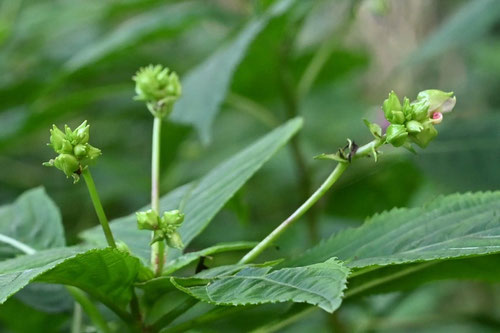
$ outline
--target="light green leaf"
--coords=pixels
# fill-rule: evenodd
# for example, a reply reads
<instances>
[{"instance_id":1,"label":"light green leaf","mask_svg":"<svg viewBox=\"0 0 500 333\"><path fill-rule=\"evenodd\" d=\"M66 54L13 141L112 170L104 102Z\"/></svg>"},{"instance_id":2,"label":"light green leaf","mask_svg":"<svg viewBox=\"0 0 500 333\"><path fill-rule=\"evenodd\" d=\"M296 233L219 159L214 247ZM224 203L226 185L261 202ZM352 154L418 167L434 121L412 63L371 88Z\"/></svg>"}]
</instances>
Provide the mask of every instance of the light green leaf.
<instances>
[{"instance_id":1,"label":"light green leaf","mask_svg":"<svg viewBox=\"0 0 500 333\"><path fill-rule=\"evenodd\" d=\"M197 182L180 187L163 197L160 202L160 210L164 211L178 208L182 200L185 219L179 230L183 241L186 246L198 235L203 231L217 213L224 205L266 161L294 135L302 126L301 118L295 118L277 128L211 171ZM127 243L132 252L142 258L145 263L149 263L150 251L150 233L137 229L135 213L117 220L110 225L116 238ZM83 232L82 237L87 241L104 246L105 240L99 226ZM171 250L170 254L175 257L180 252ZM141 211L149 208L144 206Z\"/></svg>"},{"instance_id":2,"label":"light green leaf","mask_svg":"<svg viewBox=\"0 0 500 333\"><path fill-rule=\"evenodd\" d=\"M48 196L43 188L39 187L28 191L22 194L14 203L0 207L0 234L9 238L27 245L36 250L40 250L65 246L65 240L61 217L59 210L52 200ZM15 254L19 254L20 250L0 240L0 258L10 257Z\"/></svg>"},{"instance_id":3,"label":"light green leaf","mask_svg":"<svg viewBox=\"0 0 500 333\"><path fill-rule=\"evenodd\" d=\"M329 312L333 312L340 306L348 272L348 269L335 259L330 259L323 263L302 267L286 268L270 272L271 267L258 268L254 267L245 268L234 275L217 278L206 285L198 286L181 286L182 279L171 278L172 283L182 291L205 302L218 305L241 305L283 302L291 301L316 305Z\"/></svg>"},{"instance_id":4,"label":"light green leaf","mask_svg":"<svg viewBox=\"0 0 500 333\"><path fill-rule=\"evenodd\" d=\"M203 256L207 256L223 252L245 250L253 248L258 242L248 242L242 241L240 242L223 243L198 251L194 252L190 252L180 256L169 263L167 269L163 273L163 275L168 275L184 267L197 260Z\"/></svg>"},{"instance_id":5,"label":"light green leaf","mask_svg":"<svg viewBox=\"0 0 500 333\"><path fill-rule=\"evenodd\" d=\"M111 248L90 250L86 251L80 247L63 248L40 251L32 255L26 255L0 262L0 304L6 301L9 297L23 288L31 282L43 282L70 285L80 288L108 305L121 307L125 307L131 299L132 293L132 284L139 278L143 278L144 271L138 259L120 251Z\"/></svg>"},{"instance_id":6,"label":"light green leaf","mask_svg":"<svg viewBox=\"0 0 500 333\"><path fill-rule=\"evenodd\" d=\"M193 125L198 131L202 141L206 144L210 141L212 123L226 94L234 72L236 68L243 58L248 47L254 39L266 26L271 19L281 15L293 4L295 0L280 0L261 16L251 20L232 42L217 52L186 74L182 80L183 90L183 95L175 105L171 118L173 121L184 124Z\"/></svg>"},{"instance_id":7,"label":"light green leaf","mask_svg":"<svg viewBox=\"0 0 500 333\"><path fill-rule=\"evenodd\" d=\"M345 262L348 267L357 268L375 265L388 265L409 263L419 261L454 258L476 255L482 255L500 252L500 192L495 192L456 194L438 198L426 206L410 209L396 209L373 216L361 227L342 231L324 242L308 251L302 256L283 265L288 266L301 266L323 261L332 257L337 257Z\"/></svg>"}]
</instances>

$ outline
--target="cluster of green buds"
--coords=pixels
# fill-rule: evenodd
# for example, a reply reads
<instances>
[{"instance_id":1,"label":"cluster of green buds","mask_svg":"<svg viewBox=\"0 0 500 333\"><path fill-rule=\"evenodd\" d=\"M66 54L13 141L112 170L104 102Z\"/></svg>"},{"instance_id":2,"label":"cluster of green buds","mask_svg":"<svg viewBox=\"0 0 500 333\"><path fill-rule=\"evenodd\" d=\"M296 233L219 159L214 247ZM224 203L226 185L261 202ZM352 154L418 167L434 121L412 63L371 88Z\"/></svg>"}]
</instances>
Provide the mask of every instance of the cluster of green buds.
<instances>
[{"instance_id":1,"label":"cluster of green buds","mask_svg":"<svg viewBox=\"0 0 500 333\"><path fill-rule=\"evenodd\" d=\"M382 108L386 118L390 124L386 131L386 142L391 144L396 147L403 146L407 148L411 148L410 142L413 142L422 148L424 148L439 134L433 125L440 124L443 118L443 113L451 112L455 105L457 99L453 96L453 92L445 92L438 90L426 90L419 93L416 100L411 103L407 97L404 97L402 105L396 93L392 91L384 102Z\"/></svg>"},{"instance_id":2,"label":"cluster of green buds","mask_svg":"<svg viewBox=\"0 0 500 333\"><path fill-rule=\"evenodd\" d=\"M184 214L178 210L166 211L161 217L154 211L150 209L144 212L140 212L136 213L138 225L138 229L143 230L150 230L155 231L155 238L152 239L151 244L156 242L165 240L168 246L173 248L182 249L184 246L180 235L177 230L184 220Z\"/></svg>"},{"instance_id":3,"label":"cluster of green buds","mask_svg":"<svg viewBox=\"0 0 500 333\"><path fill-rule=\"evenodd\" d=\"M176 73L171 71L167 68L160 65L150 65L140 69L133 77L133 79L136 83L135 89L136 93L135 100L144 101L153 116L162 118L169 115L172 111L174 102L180 97L182 90L179 79Z\"/></svg>"},{"instance_id":4,"label":"cluster of green buds","mask_svg":"<svg viewBox=\"0 0 500 333\"><path fill-rule=\"evenodd\" d=\"M83 123L74 130L72 130L66 124L63 133L55 124L50 131L50 142L48 145L52 147L57 154L59 154L56 158L42 164L51 167L53 166L64 172L67 177L73 177L75 184L79 179L79 175L95 160L101 155L100 149L94 147L89 144L89 126L85 120Z\"/></svg>"}]
</instances>

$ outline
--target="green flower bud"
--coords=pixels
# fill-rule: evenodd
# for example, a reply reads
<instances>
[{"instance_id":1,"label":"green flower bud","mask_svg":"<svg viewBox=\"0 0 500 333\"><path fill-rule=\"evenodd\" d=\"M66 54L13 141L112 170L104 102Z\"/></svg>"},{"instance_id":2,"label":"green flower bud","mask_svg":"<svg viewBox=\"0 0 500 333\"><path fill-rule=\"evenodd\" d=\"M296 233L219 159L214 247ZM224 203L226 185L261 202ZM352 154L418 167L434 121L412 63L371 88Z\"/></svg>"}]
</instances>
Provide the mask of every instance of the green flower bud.
<instances>
[{"instance_id":1,"label":"green flower bud","mask_svg":"<svg viewBox=\"0 0 500 333\"><path fill-rule=\"evenodd\" d=\"M406 129L405 125L396 124L392 124L387 128L386 135L386 141L396 147L402 146L405 143L408 136L408 133Z\"/></svg>"},{"instance_id":2,"label":"green flower bud","mask_svg":"<svg viewBox=\"0 0 500 333\"><path fill-rule=\"evenodd\" d=\"M428 117L429 103L425 100L419 100L421 101L416 101L412 103L413 111L413 117L410 119L416 120L420 122L424 121L429 118Z\"/></svg>"},{"instance_id":3,"label":"green flower bud","mask_svg":"<svg viewBox=\"0 0 500 333\"><path fill-rule=\"evenodd\" d=\"M87 121L85 120L82 124L75 129L74 134L75 140L77 144L84 144L88 143L89 139L89 125L87 125Z\"/></svg>"},{"instance_id":4,"label":"green flower bud","mask_svg":"<svg viewBox=\"0 0 500 333\"><path fill-rule=\"evenodd\" d=\"M174 232L168 235L167 234L166 241L168 246L172 248L182 249L184 246L182 239L180 235L177 231L174 231Z\"/></svg>"},{"instance_id":5,"label":"green flower bud","mask_svg":"<svg viewBox=\"0 0 500 333\"><path fill-rule=\"evenodd\" d=\"M422 131L423 129L423 125L419 122L415 120L411 120L406 123L406 128L409 133L418 133Z\"/></svg>"},{"instance_id":6,"label":"green flower bud","mask_svg":"<svg viewBox=\"0 0 500 333\"><path fill-rule=\"evenodd\" d=\"M437 136L438 132L430 121L423 123L423 128L419 133L415 133L411 135L410 134L410 139L420 147L422 148L426 148L429 143Z\"/></svg>"},{"instance_id":7,"label":"green flower bud","mask_svg":"<svg viewBox=\"0 0 500 333\"><path fill-rule=\"evenodd\" d=\"M131 251L127 245L127 244L122 241L116 241L116 246L119 251L126 253L131 254Z\"/></svg>"},{"instance_id":8,"label":"green flower bud","mask_svg":"<svg viewBox=\"0 0 500 333\"><path fill-rule=\"evenodd\" d=\"M150 65L140 69L133 78L136 83L135 90L137 94L135 98L137 100L146 102L149 110L156 116L162 117L169 114L171 112L174 102L180 97L182 90L179 79L176 73L171 71L167 68L160 65Z\"/></svg>"},{"instance_id":9,"label":"green flower bud","mask_svg":"<svg viewBox=\"0 0 500 333\"><path fill-rule=\"evenodd\" d=\"M72 176L72 173L73 174L80 169L80 165L78 161L73 155L67 154L60 154L60 155L56 157L53 163L53 167L54 166L58 169L64 172L67 177Z\"/></svg>"},{"instance_id":10,"label":"green flower bud","mask_svg":"<svg viewBox=\"0 0 500 333\"><path fill-rule=\"evenodd\" d=\"M392 123L394 119L393 111L403 111L401 104L398 97L394 92L395 91L391 91L388 97L383 103L382 109L383 109L385 116L388 121Z\"/></svg>"},{"instance_id":11,"label":"green flower bud","mask_svg":"<svg viewBox=\"0 0 500 333\"><path fill-rule=\"evenodd\" d=\"M73 131L69 126L65 125L64 132L60 130L54 125L50 132L50 145L59 156L43 164L46 166L54 166L63 171L69 178L70 174L75 180L76 183L79 178L77 171L84 171L92 161L102 154L100 150L88 144L89 136L89 125L87 125L87 121L85 121Z\"/></svg>"},{"instance_id":12,"label":"green flower bud","mask_svg":"<svg viewBox=\"0 0 500 333\"><path fill-rule=\"evenodd\" d=\"M64 132L63 132L55 125L53 125L53 127L50 131L50 143L49 145L57 152L61 152L62 149L64 144L65 138L66 138Z\"/></svg>"},{"instance_id":13,"label":"green flower bud","mask_svg":"<svg viewBox=\"0 0 500 333\"><path fill-rule=\"evenodd\" d=\"M392 121L390 121L394 124L404 124L406 117L405 119L405 115L403 111L393 111L395 110L391 111L392 115Z\"/></svg>"},{"instance_id":14,"label":"green flower bud","mask_svg":"<svg viewBox=\"0 0 500 333\"><path fill-rule=\"evenodd\" d=\"M168 211L164 212L161 223L162 222L166 225L170 225L175 227L176 228L180 226L184 220L184 214L182 213L178 210L171 210L173 211Z\"/></svg>"},{"instance_id":15,"label":"green flower bud","mask_svg":"<svg viewBox=\"0 0 500 333\"><path fill-rule=\"evenodd\" d=\"M90 145L91 144L86 144L87 148L87 155L88 159L92 161L94 160L102 154L101 150L97 148Z\"/></svg>"},{"instance_id":16,"label":"green flower bud","mask_svg":"<svg viewBox=\"0 0 500 333\"><path fill-rule=\"evenodd\" d=\"M88 150L88 146L86 145L79 144L74 147L74 155L79 158L83 157L87 154Z\"/></svg>"},{"instance_id":17,"label":"green flower bud","mask_svg":"<svg viewBox=\"0 0 500 333\"><path fill-rule=\"evenodd\" d=\"M154 211L150 209L145 212L137 212L136 214L138 229L143 230L157 230L159 227L159 218L155 211Z\"/></svg>"}]
</instances>

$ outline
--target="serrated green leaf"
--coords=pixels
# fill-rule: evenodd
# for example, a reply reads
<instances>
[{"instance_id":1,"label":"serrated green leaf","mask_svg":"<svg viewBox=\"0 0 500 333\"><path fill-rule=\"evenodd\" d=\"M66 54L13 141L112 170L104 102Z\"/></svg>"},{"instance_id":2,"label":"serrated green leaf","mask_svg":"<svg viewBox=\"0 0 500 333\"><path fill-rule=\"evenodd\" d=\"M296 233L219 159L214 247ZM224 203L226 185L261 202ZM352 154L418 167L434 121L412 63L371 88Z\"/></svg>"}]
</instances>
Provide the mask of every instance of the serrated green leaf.
<instances>
[{"instance_id":1,"label":"serrated green leaf","mask_svg":"<svg viewBox=\"0 0 500 333\"><path fill-rule=\"evenodd\" d=\"M182 80L183 90L183 95L175 105L171 118L175 122L192 125L198 130L202 142L206 144L210 141L212 123L226 94L234 72L236 68L243 58L248 47L254 39L265 27L271 19L282 14L293 4L295 0L280 0L261 16L251 20L234 40L228 45L207 59L184 76Z\"/></svg>"},{"instance_id":2,"label":"serrated green leaf","mask_svg":"<svg viewBox=\"0 0 500 333\"><path fill-rule=\"evenodd\" d=\"M240 242L222 243L199 251L191 252L184 254L170 262L169 263L167 268L163 273L163 275L168 275L184 267L197 260L203 256L207 256L223 252L245 250L253 248L258 242L246 242L242 241Z\"/></svg>"},{"instance_id":3,"label":"serrated green leaf","mask_svg":"<svg viewBox=\"0 0 500 333\"><path fill-rule=\"evenodd\" d=\"M372 217L361 227L347 230L340 232L324 242L308 251L302 256L283 265L290 266L300 266L322 261L332 257L337 257L345 262L348 267L357 268L375 265L388 265L409 263L419 261L464 257L474 255L482 255L500 252L500 192L456 194L438 198L425 207L407 209L395 209Z\"/></svg>"},{"instance_id":4,"label":"serrated green leaf","mask_svg":"<svg viewBox=\"0 0 500 333\"><path fill-rule=\"evenodd\" d=\"M387 293L397 291L404 291L411 290L424 284L432 281L447 280L460 280L479 281L491 283L496 283L500 282L500 268L496 264L500 258L499 254L448 260L442 260L420 263L416 263L393 266L387 266L362 274L355 275L353 278L349 278L349 290L346 294L350 296L363 296L371 294Z\"/></svg>"},{"instance_id":5,"label":"serrated green leaf","mask_svg":"<svg viewBox=\"0 0 500 333\"><path fill-rule=\"evenodd\" d=\"M12 204L0 207L0 234L1 234L27 245L36 250L42 250L57 247L61 247L65 245L65 240L61 217L59 210L52 200L48 196L43 188L39 187L25 192ZM21 252L18 249L0 241L0 258L10 257Z\"/></svg>"},{"instance_id":6,"label":"serrated green leaf","mask_svg":"<svg viewBox=\"0 0 500 333\"><path fill-rule=\"evenodd\" d=\"M70 285L80 288L108 305L115 305L119 307L126 307L132 296L132 285L140 275L143 269L138 259L118 250L109 248L103 249L94 249L86 251L80 247L62 248L41 251L31 255L26 255L0 262L0 304L6 301L9 297L23 288L31 282L43 282Z\"/></svg>"},{"instance_id":7,"label":"serrated green leaf","mask_svg":"<svg viewBox=\"0 0 500 333\"><path fill-rule=\"evenodd\" d=\"M316 305L329 312L333 312L340 306L343 292L346 286L346 280L348 273L348 269L335 259L330 259L323 263L302 267L286 268L270 272L271 267L260 268L248 267L231 276L219 277L206 285L198 286L184 286L181 279L171 278L172 282L177 288L202 301L218 305L241 305L283 302L291 301Z\"/></svg>"},{"instance_id":8,"label":"serrated green leaf","mask_svg":"<svg viewBox=\"0 0 500 333\"><path fill-rule=\"evenodd\" d=\"M302 126L302 119L296 118L277 128L211 171L197 182L180 187L161 198L160 205L160 211L177 209L182 201L185 220L179 229L183 242L186 246L205 229L216 214L224 205L266 161L294 135ZM135 213L117 220L111 223L111 228L116 238L127 243L132 252L143 259L145 263L149 263L150 251L150 233L142 231L137 229ZM95 244L105 246L105 240L100 227L95 227L80 234L84 239ZM179 256L180 252L171 250L169 254L171 259ZM141 211L149 208L144 207Z\"/></svg>"}]
</instances>

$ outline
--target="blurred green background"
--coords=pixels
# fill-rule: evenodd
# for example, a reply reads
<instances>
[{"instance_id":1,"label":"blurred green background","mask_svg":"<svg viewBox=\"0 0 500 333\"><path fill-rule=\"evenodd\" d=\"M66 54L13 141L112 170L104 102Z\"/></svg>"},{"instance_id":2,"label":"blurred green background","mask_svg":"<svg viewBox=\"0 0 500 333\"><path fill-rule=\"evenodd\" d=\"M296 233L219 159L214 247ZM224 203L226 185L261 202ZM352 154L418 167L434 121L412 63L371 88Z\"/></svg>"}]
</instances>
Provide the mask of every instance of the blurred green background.
<instances>
[{"instance_id":1,"label":"blurred green background","mask_svg":"<svg viewBox=\"0 0 500 333\"><path fill-rule=\"evenodd\" d=\"M91 142L104 153L92 171L110 219L132 213L149 202L152 117L141 102L133 102L134 86L131 77L140 66L161 63L178 72L182 82L189 77L183 103L162 132L162 194L200 176L286 119L299 115L305 118L305 126L295 141L278 153L231 201L188 251L223 241L260 239L297 207L331 170L332 164L311 159L316 154L333 152L349 138L362 145L371 138L361 119L383 122L380 106L390 89L412 98L423 89L433 88L456 92L457 106L439 127L439 136L425 151L419 150L417 155L386 148L378 163L363 160L347 172L335 188L302 222L287 233L270 256L296 254L339 229L361 224L366 217L389 208L420 205L444 193L499 189L500 176L500 0L357 0L300 0L292 1L208 0L174 1L140 0L106 1L2 0L0 7L0 203L7 204L28 188L43 185L61 209L69 242L78 243L78 233L98 223L83 184L74 185L55 170L42 167L41 163L53 157L47 145L50 124L75 126L87 118L91 126ZM455 332L500 331L499 287L479 284L448 282L432 284L414 291L370 297L357 304L346 303L335 316L320 313L285 330L291 332L312 331ZM17 328L0 312L0 319L13 331ZM282 6L282 13L270 14L275 4ZM272 317L272 305L261 310ZM218 327L235 329L230 321Z\"/></svg>"}]
</instances>

